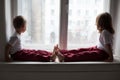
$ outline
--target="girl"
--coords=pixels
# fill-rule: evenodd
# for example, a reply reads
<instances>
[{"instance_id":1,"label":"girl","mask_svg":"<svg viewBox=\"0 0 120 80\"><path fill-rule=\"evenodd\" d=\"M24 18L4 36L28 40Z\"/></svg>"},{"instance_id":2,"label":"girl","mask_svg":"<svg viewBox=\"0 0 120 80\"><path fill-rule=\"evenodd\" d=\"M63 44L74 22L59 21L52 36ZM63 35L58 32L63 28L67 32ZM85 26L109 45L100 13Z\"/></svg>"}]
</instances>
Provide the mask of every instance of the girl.
<instances>
[{"instance_id":1,"label":"girl","mask_svg":"<svg viewBox=\"0 0 120 80\"><path fill-rule=\"evenodd\" d=\"M5 51L5 60L8 61L14 60L21 61L38 61L49 62L50 60L54 61L56 56L55 55L53 50L53 53L47 51L41 50L25 50L21 49L21 43L20 36L21 38L21 33L24 33L26 30L26 20L21 16L17 16L13 19L13 23L15 30L15 32L11 37L9 41L6 46ZM11 58L9 56L10 54Z\"/></svg>"},{"instance_id":2,"label":"girl","mask_svg":"<svg viewBox=\"0 0 120 80\"><path fill-rule=\"evenodd\" d=\"M75 50L60 50L57 45L55 48L55 50L57 57L58 55L59 61L62 61L68 62L75 61L111 61L109 62L113 61L113 52L112 48L113 44L113 38L114 30L113 28L111 15L109 13L105 12L106 13L103 13L97 16L96 21L97 30L98 30L100 34L99 39L99 44L97 46L88 48L82 48Z\"/></svg>"}]
</instances>

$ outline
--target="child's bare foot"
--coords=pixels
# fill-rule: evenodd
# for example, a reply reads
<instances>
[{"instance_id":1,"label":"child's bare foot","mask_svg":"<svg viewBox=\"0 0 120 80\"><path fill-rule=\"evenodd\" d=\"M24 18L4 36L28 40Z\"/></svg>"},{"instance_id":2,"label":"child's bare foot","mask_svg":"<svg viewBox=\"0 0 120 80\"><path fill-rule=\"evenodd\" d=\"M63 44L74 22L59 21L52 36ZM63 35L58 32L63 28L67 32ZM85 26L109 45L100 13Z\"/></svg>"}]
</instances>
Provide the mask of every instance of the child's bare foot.
<instances>
[{"instance_id":1,"label":"child's bare foot","mask_svg":"<svg viewBox=\"0 0 120 80\"><path fill-rule=\"evenodd\" d=\"M110 58L109 56L109 58L104 61L106 62L113 62L113 58Z\"/></svg>"},{"instance_id":2,"label":"child's bare foot","mask_svg":"<svg viewBox=\"0 0 120 80\"><path fill-rule=\"evenodd\" d=\"M56 57L58 57L58 62L63 62L64 61L64 57L60 52L60 48L59 50L58 45L56 45L55 47L54 45L53 53L51 57L51 60L54 61L56 60Z\"/></svg>"},{"instance_id":3,"label":"child's bare foot","mask_svg":"<svg viewBox=\"0 0 120 80\"><path fill-rule=\"evenodd\" d=\"M56 46L54 46L53 52L51 56L51 59L50 59L53 63L55 61L56 57Z\"/></svg>"},{"instance_id":4,"label":"child's bare foot","mask_svg":"<svg viewBox=\"0 0 120 80\"><path fill-rule=\"evenodd\" d=\"M58 44L56 47L56 55L58 56L59 62L63 62L64 61L64 57L61 53L59 47L58 49Z\"/></svg>"},{"instance_id":5,"label":"child's bare foot","mask_svg":"<svg viewBox=\"0 0 120 80\"><path fill-rule=\"evenodd\" d=\"M64 58L63 53L62 55L60 51L58 51L57 57L58 55L59 62L64 62Z\"/></svg>"},{"instance_id":6,"label":"child's bare foot","mask_svg":"<svg viewBox=\"0 0 120 80\"><path fill-rule=\"evenodd\" d=\"M56 58L56 54L53 53L51 56L51 57L50 61L53 62L54 62Z\"/></svg>"}]
</instances>

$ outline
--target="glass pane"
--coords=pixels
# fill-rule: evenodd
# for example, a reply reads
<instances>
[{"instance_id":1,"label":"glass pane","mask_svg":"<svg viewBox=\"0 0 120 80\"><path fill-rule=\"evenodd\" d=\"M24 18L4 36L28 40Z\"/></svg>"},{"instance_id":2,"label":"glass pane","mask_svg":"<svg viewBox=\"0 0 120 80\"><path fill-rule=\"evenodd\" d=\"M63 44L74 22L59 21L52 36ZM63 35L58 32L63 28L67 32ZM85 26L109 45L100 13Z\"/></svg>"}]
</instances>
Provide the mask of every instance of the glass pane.
<instances>
[{"instance_id":1,"label":"glass pane","mask_svg":"<svg viewBox=\"0 0 120 80\"><path fill-rule=\"evenodd\" d=\"M68 22L68 49L86 47L95 46L97 43L98 39L98 35L99 35L97 30L96 27L95 23L96 17L98 14L104 12L104 1L106 0L69 0L69 12L68 19L69 17Z\"/></svg>"},{"instance_id":2,"label":"glass pane","mask_svg":"<svg viewBox=\"0 0 120 80\"><path fill-rule=\"evenodd\" d=\"M22 43L23 48L36 49L51 50L55 44L59 42L59 26L60 10L60 0L18 0L18 15L22 15L26 18L27 22L27 30L23 35L22 37L22 41L23 45Z\"/></svg>"}]
</instances>

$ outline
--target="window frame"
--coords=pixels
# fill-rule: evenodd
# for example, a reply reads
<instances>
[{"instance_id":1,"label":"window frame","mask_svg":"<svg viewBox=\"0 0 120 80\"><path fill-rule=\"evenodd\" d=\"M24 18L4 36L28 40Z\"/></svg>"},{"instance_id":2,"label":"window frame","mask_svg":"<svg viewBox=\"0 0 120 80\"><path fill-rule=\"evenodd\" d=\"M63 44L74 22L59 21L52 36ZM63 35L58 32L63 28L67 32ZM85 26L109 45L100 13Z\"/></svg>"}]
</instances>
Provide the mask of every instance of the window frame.
<instances>
[{"instance_id":1,"label":"window frame","mask_svg":"<svg viewBox=\"0 0 120 80\"><path fill-rule=\"evenodd\" d=\"M59 34L59 41L58 46L59 44L60 49L67 49L67 45L68 35L68 18L69 4L69 0L60 0L60 25L59 29L60 27L59 31L60 29ZM16 17L18 10L17 11L18 5L18 3L17 5L18 1L19 0L11 0L10 2L11 6L10 4L11 12L10 11L11 15L10 17L11 21L10 25L12 25L11 22L12 24L12 19L13 19L15 15ZM110 0L105 0L105 8L104 8L106 12L110 12ZM11 34L9 34L9 37L12 33L13 35L14 30L11 26Z\"/></svg>"}]
</instances>

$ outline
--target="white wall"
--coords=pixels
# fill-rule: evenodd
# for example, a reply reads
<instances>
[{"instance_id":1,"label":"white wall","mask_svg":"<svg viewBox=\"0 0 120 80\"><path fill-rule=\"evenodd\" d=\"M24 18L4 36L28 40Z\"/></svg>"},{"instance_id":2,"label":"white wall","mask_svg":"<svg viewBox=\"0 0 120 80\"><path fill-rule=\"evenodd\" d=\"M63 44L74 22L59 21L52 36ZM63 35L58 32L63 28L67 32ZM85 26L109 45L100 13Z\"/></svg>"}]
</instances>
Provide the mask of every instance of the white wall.
<instances>
[{"instance_id":1,"label":"white wall","mask_svg":"<svg viewBox=\"0 0 120 80\"><path fill-rule=\"evenodd\" d=\"M120 37L119 39L120 31L120 0L111 0L111 6L110 11L112 15L113 21L113 26L115 30L115 40L114 45L115 43L114 47L114 51L116 56L120 57Z\"/></svg>"},{"instance_id":2,"label":"white wall","mask_svg":"<svg viewBox=\"0 0 120 80\"><path fill-rule=\"evenodd\" d=\"M116 55L120 57L120 0L119 1L118 6L119 4L118 8L119 6L118 11L118 13L116 25L117 25L116 34L117 38L116 36L116 45L115 49L116 51Z\"/></svg>"}]
</instances>

